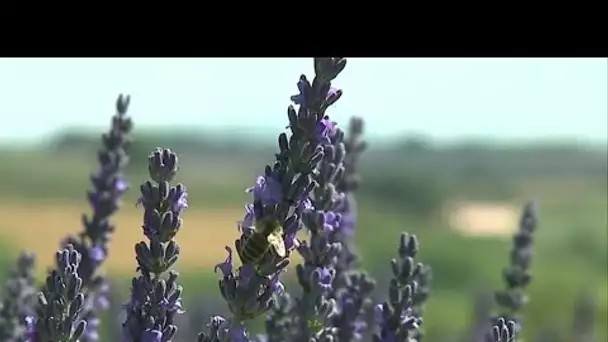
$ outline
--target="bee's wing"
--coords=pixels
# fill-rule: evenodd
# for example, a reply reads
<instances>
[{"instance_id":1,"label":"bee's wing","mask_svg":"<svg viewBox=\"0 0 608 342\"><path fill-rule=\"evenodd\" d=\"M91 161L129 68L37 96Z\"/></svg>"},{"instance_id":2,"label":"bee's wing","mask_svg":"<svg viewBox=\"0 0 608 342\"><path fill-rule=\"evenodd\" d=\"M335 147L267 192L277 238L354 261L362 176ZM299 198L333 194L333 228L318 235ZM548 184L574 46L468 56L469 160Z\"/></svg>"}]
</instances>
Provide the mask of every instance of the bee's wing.
<instances>
[{"instance_id":1,"label":"bee's wing","mask_svg":"<svg viewBox=\"0 0 608 342\"><path fill-rule=\"evenodd\" d=\"M286 253L284 242L281 236L276 234L270 234L267 239L269 243L272 247L278 256L283 257L287 254Z\"/></svg>"}]
</instances>

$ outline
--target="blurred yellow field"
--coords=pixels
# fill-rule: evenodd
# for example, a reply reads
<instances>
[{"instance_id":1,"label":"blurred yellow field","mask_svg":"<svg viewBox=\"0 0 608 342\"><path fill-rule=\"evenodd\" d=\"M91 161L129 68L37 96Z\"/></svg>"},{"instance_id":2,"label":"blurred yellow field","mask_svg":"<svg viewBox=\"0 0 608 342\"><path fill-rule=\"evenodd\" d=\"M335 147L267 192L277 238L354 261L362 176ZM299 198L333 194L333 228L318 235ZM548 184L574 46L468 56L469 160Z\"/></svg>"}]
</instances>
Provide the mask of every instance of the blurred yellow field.
<instances>
[{"instance_id":1,"label":"blurred yellow field","mask_svg":"<svg viewBox=\"0 0 608 342\"><path fill-rule=\"evenodd\" d=\"M520 213L520 209L514 206L502 203L464 202L459 203L448 210L448 216L449 224L451 228L466 236L509 236L515 233L518 228L518 222Z\"/></svg>"},{"instance_id":2,"label":"blurred yellow field","mask_svg":"<svg viewBox=\"0 0 608 342\"><path fill-rule=\"evenodd\" d=\"M69 233L75 233L81 231L81 214L90 210L86 205L67 202L43 203L24 203L3 201L0 205L0 214L3 218L0 233L2 240L12 244L15 250L26 250L35 251L39 259L38 272L42 275L51 264L54 253L58 248L59 241ZM236 208L231 210L223 209L201 211L187 210L184 214L185 223L177 238L181 248L180 260L176 266L180 269L198 268L208 270L219 261L224 259L226 255L223 245L233 245L234 239L239 237L235 222L242 218L243 211ZM119 212L113 221L118 226L112 242L109 259L105 267L111 273L129 274L134 273L136 267L133 248L134 244L145 238L141 231L141 209L127 203Z\"/></svg>"},{"instance_id":3,"label":"blurred yellow field","mask_svg":"<svg viewBox=\"0 0 608 342\"><path fill-rule=\"evenodd\" d=\"M36 251L39 259L39 265L37 269L41 276L45 274L47 267L51 265L53 256L58 247L59 241L69 233L78 233L81 229L81 214L91 210L86 205L69 202L37 203L11 202L3 201L0 205L0 213L3 218L0 233L2 240L14 244L14 249ZM178 236L177 240L181 247L181 254L178 268L185 270L203 269L208 271L218 262L225 258L226 253L222 246L231 245L238 236L235 222L243 216L243 211L239 208L229 209L187 210L184 214L185 223ZM471 204L458 206L451 211L450 220L451 226L466 235L497 235L511 234L517 226L517 212L512 208L501 207L497 208ZM113 219L117 227L111 246L111 253L105 267L109 272L116 274L132 274L135 269L133 246L144 238L141 231L141 220L142 210L134 205L126 204Z\"/></svg>"}]
</instances>

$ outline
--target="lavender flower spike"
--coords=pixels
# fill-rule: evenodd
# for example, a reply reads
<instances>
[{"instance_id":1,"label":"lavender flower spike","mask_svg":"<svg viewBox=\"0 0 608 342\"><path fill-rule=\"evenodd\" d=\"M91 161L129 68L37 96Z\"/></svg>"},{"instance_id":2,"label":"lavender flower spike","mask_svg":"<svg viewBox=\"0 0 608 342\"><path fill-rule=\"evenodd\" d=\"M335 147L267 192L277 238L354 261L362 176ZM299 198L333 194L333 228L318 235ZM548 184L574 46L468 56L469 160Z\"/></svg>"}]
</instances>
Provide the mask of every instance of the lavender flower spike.
<instances>
[{"instance_id":1,"label":"lavender flower spike","mask_svg":"<svg viewBox=\"0 0 608 342\"><path fill-rule=\"evenodd\" d=\"M109 240L114 228L109 221L110 217L119 209L121 197L129 187L122 173L129 162L129 152L131 141L132 121L126 114L130 100L129 96L124 97L120 95L117 100L116 105L117 114L112 118L112 124L108 133L102 135L103 148L98 152L99 170L90 177L94 189L88 192L88 200L93 212L92 216L82 215L84 230L78 237L70 236L64 241L64 245L71 244L83 255L79 273L83 279L85 287L94 287L89 290L97 290L101 285L95 276L95 272L100 265L107 257Z\"/></svg>"},{"instance_id":2,"label":"lavender flower spike","mask_svg":"<svg viewBox=\"0 0 608 342\"><path fill-rule=\"evenodd\" d=\"M519 230L513 238L513 248L510 254L510 266L503 270L503 276L507 289L495 292L495 299L497 303L503 310L502 315L508 321L512 320L516 322L517 331L522 330L522 322L518 314L527 302L527 297L524 291L531 282L532 278L530 271L533 253L533 236L538 224L537 206L535 202L529 202L524 206L520 221L520 225Z\"/></svg>"},{"instance_id":3,"label":"lavender flower spike","mask_svg":"<svg viewBox=\"0 0 608 342\"><path fill-rule=\"evenodd\" d=\"M292 172L298 173L298 151L303 147L308 151L315 151L310 166L314 166L310 173L312 181L306 194L302 198L305 204L296 210L299 226L305 225L311 233L310 243L295 241L293 244L304 258L304 265L297 265L298 279L304 290L303 298L293 301L287 293L275 299L272 312L266 323L268 335L264 337L270 342L294 339L298 341L311 341L331 339L335 331L328 321L335 311L335 301L329 297L335 274L335 264L341 248L340 243L331 243L328 236L340 227L341 218L335 211L345 197L336 190L336 185L341 179L344 172L343 162L345 154L344 135L342 131L336 128L336 124L324 112L341 97L343 91L332 88L331 83L346 66L346 60L342 58L314 58L315 77L311 84L303 74L298 83L298 94L291 97L292 101L299 106L297 113L293 106L289 107L288 114L292 136L287 144L287 138L279 139L280 153L277 157L277 161L295 166Z\"/></svg>"},{"instance_id":4,"label":"lavender flower spike","mask_svg":"<svg viewBox=\"0 0 608 342\"><path fill-rule=\"evenodd\" d=\"M296 137L304 137L309 150L319 150L315 170L311 173L312 187L308 195L311 202L297 214L302 217L302 223L311 233L309 242L296 241L297 249L304 259L304 265L298 265L296 270L299 282L303 289L303 297L293 302L287 293L277 300L272 313L267 322L268 340L272 342L293 339L297 341L321 341L334 339L335 330L331 323L331 317L336 313L336 304L331 294L336 271L335 267L341 250L341 244L330 241L330 235L340 228L341 217L336 211L343 202L344 195L336 190L336 186L341 180L344 173L343 161L345 157L344 134L326 114L326 110L341 97L343 91L332 88L331 83L345 67L347 61L342 58L314 58L315 77L311 84L303 74L298 83L299 94L292 96L292 101L299 106L297 114L293 107L289 108L290 127L292 132L292 141Z\"/></svg>"},{"instance_id":5,"label":"lavender flower spike","mask_svg":"<svg viewBox=\"0 0 608 342\"><path fill-rule=\"evenodd\" d=\"M174 238L181 228L183 221L180 215L187 206L187 194L185 186L181 184L174 186L169 185L177 173L178 167L178 156L169 149L157 148L149 157L148 164L150 177L155 183L148 181L141 185L141 197L139 202L144 206L143 233L149 240L148 244L142 241L135 245L136 259L140 276L132 279L131 300L125 307L126 313L126 320L123 324L124 342L164 342L173 340L178 328L174 323L175 315L183 313L181 294L183 288L177 284L178 273L169 270L179 257L179 247ZM161 276L168 274L166 280Z\"/></svg>"},{"instance_id":6,"label":"lavender flower spike","mask_svg":"<svg viewBox=\"0 0 608 342\"><path fill-rule=\"evenodd\" d=\"M366 147L366 143L362 138L364 125L361 118L353 117L350 123L347 137L345 138L344 143L346 153L344 159L344 175L337 185L338 192L344 192L345 196L343 202L335 211L341 215L340 229L330 232L330 241L340 243L342 247L335 266L336 272L331 297L336 300L337 311L333 317L331 324L337 329L335 337L337 341L349 342L355 340L362 340L368 333L368 321L373 306L371 296L375 286L375 280L363 271L356 269L357 263L357 257L354 245L354 237L357 215L356 200L355 196L360 180L357 170L359 158Z\"/></svg>"},{"instance_id":7,"label":"lavender flower spike","mask_svg":"<svg viewBox=\"0 0 608 342\"><path fill-rule=\"evenodd\" d=\"M87 304L84 308L84 319L89 322L94 323L98 322L98 311L108 309L108 285L104 276L99 275L97 271L107 256L110 237L115 228L110 222L110 218L120 207L120 199L128 188L123 172L129 161L129 152L131 141L132 122L130 118L126 115L130 100L129 96L120 95L116 102L116 114L112 119L111 127L108 133L102 135L102 142L103 146L98 153L99 170L90 177L94 189L88 192L88 200L93 212L91 218L84 214L82 218L84 229L78 236L68 236L63 243L63 247L70 243L82 256L78 272L83 281ZM89 324L86 333L81 337L81 342L93 342L99 339L97 328L98 324Z\"/></svg>"},{"instance_id":8,"label":"lavender flower spike","mask_svg":"<svg viewBox=\"0 0 608 342\"><path fill-rule=\"evenodd\" d=\"M503 318L499 318L496 323L493 327L492 332L494 342L513 342L515 338L516 327L516 323L513 321L507 321Z\"/></svg>"},{"instance_id":9,"label":"lavender flower spike","mask_svg":"<svg viewBox=\"0 0 608 342\"><path fill-rule=\"evenodd\" d=\"M416 333L422 323L422 319L412 314L412 303L418 287L416 280L417 275L422 271L424 265L415 263L414 259L418 251L419 246L416 236L409 236L404 233L401 236L399 247L399 260L393 259L391 262L393 277L390 282L389 289L389 300L383 304L378 305L376 309L376 317L380 332L374 335L374 342L404 342L412 340Z\"/></svg>"},{"instance_id":10,"label":"lavender flower spike","mask_svg":"<svg viewBox=\"0 0 608 342\"><path fill-rule=\"evenodd\" d=\"M36 292L34 268L35 268L35 255L30 253L20 253L16 263L16 267L9 275L4 287L2 302L0 302L0 341L9 342L20 342L25 332L25 319L27 315L31 313L32 306Z\"/></svg>"},{"instance_id":11,"label":"lavender flower spike","mask_svg":"<svg viewBox=\"0 0 608 342\"><path fill-rule=\"evenodd\" d=\"M222 269L223 277L220 281L220 290L234 317L228 320L228 336L233 336L232 332L237 331L242 341L248 339L243 323L248 320L265 313L273 306L276 294L281 294L283 286L280 282L280 275L289 262L289 254L299 245L295 234L303 227L302 218L305 212L312 210L310 193L317 184L319 163L325 158L325 144L331 144L330 135L335 124L324 114L325 110L341 96L341 91L331 91L331 82L344 67L346 63L345 59L324 58L316 58L314 67L319 73L312 86L303 74L298 85L300 93L292 99L300 105L297 114L293 106L288 106L288 117L291 136L281 132L278 139L279 151L273 166L267 165L263 175L257 178L255 186L247 190L253 195L253 203L247 205L244 219L240 223L241 237L235 241L236 251L243 265L235 273L232 267L232 252L229 248L229 258L215 269ZM341 173L341 169L334 168L323 172L324 179L330 180ZM213 329L200 335L200 339L206 341L219 338ZM328 281L326 275L318 274L324 281Z\"/></svg>"},{"instance_id":12,"label":"lavender flower spike","mask_svg":"<svg viewBox=\"0 0 608 342\"><path fill-rule=\"evenodd\" d=\"M301 97L306 101L301 101L300 110L304 108L311 113L324 113L318 116L316 140L323 150L323 157L314 178L316 186L311 193L312 209L303 213L303 222L310 232L310 239L308 243L303 242L298 249L304 260L303 265L298 265L296 270L299 282L303 289L303 293L295 308L298 332L296 339L300 341L321 340L335 340L337 330L332 319L342 309L341 305L346 303L337 302L333 295L333 286L335 282L338 263L343 247L341 242L333 239L342 229L343 218L340 212L345 205L345 195L337 189L342 180L345 171L344 164L346 153L344 142L344 134L325 113L326 109L338 100L342 92L331 87L331 81L345 68L346 60L339 58L316 58L315 63L315 78L311 85L303 78L299 85Z\"/></svg>"},{"instance_id":13,"label":"lavender flower spike","mask_svg":"<svg viewBox=\"0 0 608 342\"><path fill-rule=\"evenodd\" d=\"M39 295L36 311L36 317L28 316L27 321L29 329L27 342L77 342L84 333L87 323L80 318L85 299L82 289L83 280L77 273L82 256L73 246L67 244L66 248L56 253L57 270L52 270L47 277L44 289Z\"/></svg>"}]
</instances>

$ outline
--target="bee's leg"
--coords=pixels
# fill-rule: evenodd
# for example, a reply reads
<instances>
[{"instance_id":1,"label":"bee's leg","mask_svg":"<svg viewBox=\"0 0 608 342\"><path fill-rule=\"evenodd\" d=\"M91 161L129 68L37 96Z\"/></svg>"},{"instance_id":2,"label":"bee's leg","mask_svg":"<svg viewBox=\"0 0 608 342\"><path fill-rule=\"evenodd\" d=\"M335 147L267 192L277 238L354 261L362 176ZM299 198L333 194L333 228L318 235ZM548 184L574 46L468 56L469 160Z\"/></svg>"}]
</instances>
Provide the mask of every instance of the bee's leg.
<instances>
[{"instance_id":1,"label":"bee's leg","mask_svg":"<svg viewBox=\"0 0 608 342\"><path fill-rule=\"evenodd\" d=\"M235 247L237 251L237 253L240 259L243 260L242 251L242 245L243 243L241 238L240 238L235 241Z\"/></svg>"}]
</instances>

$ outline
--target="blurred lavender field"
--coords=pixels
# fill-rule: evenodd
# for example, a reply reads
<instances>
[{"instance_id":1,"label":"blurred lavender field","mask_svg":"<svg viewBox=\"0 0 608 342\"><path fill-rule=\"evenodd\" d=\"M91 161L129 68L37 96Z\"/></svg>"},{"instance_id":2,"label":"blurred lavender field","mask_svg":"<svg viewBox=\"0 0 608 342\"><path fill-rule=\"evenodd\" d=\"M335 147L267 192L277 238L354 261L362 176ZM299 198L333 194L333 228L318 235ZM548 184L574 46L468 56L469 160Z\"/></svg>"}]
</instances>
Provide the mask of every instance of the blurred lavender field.
<instances>
[{"instance_id":1,"label":"blurred lavender field","mask_svg":"<svg viewBox=\"0 0 608 342\"><path fill-rule=\"evenodd\" d=\"M378 289L385 289L390 275L389 259L398 243L399 232L405 230L418 236L422 245L420 259L433 268L432 292L425 315L425 338L430 341L470 341L470 328L487 302L487 294L503 287L500 269L507 265L512 236L517 228L522 205L529 199L536 199L540 206L540 225L537 233L533 269L534 279L529 289L531 301L525 309L525 338L529 341L604 341L608 339L608 212L608 157L605 143L570 140L515 140L498 143L489 140L458 138L447 143L424 135L404 134L382 139L372 134L370 145L361 162L362 184L358 194L359 228L356 238L363 264L379 282ZM118 340L118 328L123 320L121 304L127 301L130 278L136 273L133 247L141 238L141 210L135 207L138 183L147 178L146 157L157 146L169 147L180 155L181 170L178 181L188 184L190 208L184 214L186 223L178 239L182 250L177 268L183 277L186 314L182 318L178 341L194 341L210 315L226 312L225 304L219 297L213 266L225 257L224 245L232 245L238 234L235 223L242 218L243 206L249 197L244 193L276 151L276 132L251 134L239 129L139 129L136 122L143 117L134 116L136 127L132 161L127 171L128 181L134 187L126 194L123 207L115 219L117 229L105 269L112 279L112 310L104 317L106 326L102 331L102 341ZM9 140L0 147L4 160L0 175L5 181L0 194L1 234L0 277L5 277L20 250L34 251L38 256L38 279L42 281L62 236L81 230L81 214L89 211L85 199L90 173L96 166L95 152L99 145L98 134L67 128L44 143L15 148ZM378 290L377 297L382 298L386 295Z\"/></svg>"}]
</instances>

